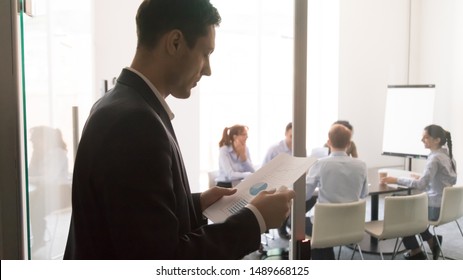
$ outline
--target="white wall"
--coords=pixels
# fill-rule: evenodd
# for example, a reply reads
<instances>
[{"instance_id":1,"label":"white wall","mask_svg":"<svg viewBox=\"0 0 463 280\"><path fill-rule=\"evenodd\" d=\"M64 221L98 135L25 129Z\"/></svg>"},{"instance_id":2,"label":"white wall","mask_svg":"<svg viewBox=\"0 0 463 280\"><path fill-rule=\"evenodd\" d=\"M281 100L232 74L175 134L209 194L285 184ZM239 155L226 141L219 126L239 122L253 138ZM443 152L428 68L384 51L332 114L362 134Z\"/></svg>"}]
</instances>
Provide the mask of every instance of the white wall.
<instances>
[{"instance_id":1,"label":"white wall","mask_svg":"<svg viewBox=\"0 0 463 280\"><path fill-rule=\"evenodd\" d=\"M457 174L459 174L458 184L463 183L463 167L462 163L463 157L463 126L461 122L463 115L462 109L463 103L463 17L463 1L455 0L412 0L412 36L410 68L410 83L432 83L436 85L435 109L434 117L435 123L440 125L452 133L454 157L457 161ZM416 161L417 172L422 170L423 162Z\"/></svg>"},{"instance_id":2,"label":"white wall","mask_svg":"<svg viewBox=\"0 0 463 280\"><path fill-rule=\"evenodd\" d=\"M436 84L435 115L435 123L439 124L452 133L454 149L454 156L457 160L463 160L463 124L461 126L463 98L461 92L463 88L463 1L453 0L413 0L409 1L399 0L351 0L341 1L340 14L340 70L339 93L339 118L349 119L355 127L354 139L359 149L359 154L371 167L404 164L404 159L381 156L383 122L385 109L386 90L387 84ZM422 171L424 160L413 160L412 166L415 171ZM408 54L410 21L411 23L410 58ZM457 165L459 173L462 174L462 164ZM458 183L462 182L461 174ZM419 134L416 141L420 141Z\"/></svg>"},{"instance_id":3,"label":"white wall","mask_svg":"<svg viewBox=\"0 0 463 280\"><path fill-rule=\"evenodd\" d=\"M339 17L340 1L336 0L308 0L307 31L307 106L307 133L306 137L307 141L306 148L309 155L313 148L322 147L327 142L329 128L332 123L338 119L339 59L339 43L340 21Z\"/></svg>"},{"instance_id":4,"label":"white wall","mask_svg":"<svg viewBox=\"0 0 463 280\"><path fill-rule=\"evenodd\" d=\"M437 91L436 108L436 121L452 132L454 147L454 157L461 162L463 158L463 127L460 123L462 119L463 89L463 21L463 1L455 0L344 0L340 2L339 75L339 119L348 119L354 126L354 139L358 146L360 157L365 160L370 167L404 165L404 159L381 155L382 140L387 84L435 83ZM116 6L109 0L95 1L95 92L97 97L101 79L110 79L118 75L122 67L129 65L135 50L136 41L135 26L135 13L140 1L119 1ZM176 117L173 121L184 157L193 191L200 190L199 181L199 104L198 97L194 92L189 101L168 99ZM411 3L411 22L410 67L409 64L409 25L410 3ZM418 171L422 170L422 161L414 161L413 166ZM462 164L457 164L459 173L462 174ZM460 174L459 183L463 181Z\"/></svg>"},{"instance_id":5,"label":"white wall","mask_svg":"<svg viewBox=\"0 0 463 280\"><path fill-rule=\"evenodd\" d=\"M339 118L348 120L354 125L354 137L359 153L359 157L366 161L368 166L373 167L403 164L403 159L381 156L387 84L407 84L408 48L408 1L398 0L350 0L348 1L340 1L339 90Z\"/></svg>"},{"instance_id":6,"label":"white wall","mask_svg":"<svg viewBox=\"0 0 463 280\"><path fill-rule=\"evenodd\" d=\"M453 59L456 63L452 64L450 72L452 73L452 84L450 89L451 93L451 122L448 129L452 132L454 147L454 156L460 162L457 165L457 174L459 174L457 184L463 184L463 127L462 123L463 117L463 93L462 95L463 87L463 62L463 1L453 0L454 5L452 13L454 22L452 30L454 40L453 41L454 50Z\"/></svg>"},{"instance_id":7,"label":"white wall","mask_svg":"<svg viewBox=\"0 0 463 280\"><path fill-rule=\"evenodd\" d=\"M116 5L112 0L100 0L94 2L94 22L93 26L94 32L94 41L95 51L94 55L95 83L94 89L95 93L95 100L102 95L101 86L103 80L107 80L111 82L114 77L118 77L123 67L129 66L135 53L137 36L136 38L136 32L135 15L141 0L137 1L118 1Z\"/></svg>"}]
</instances>

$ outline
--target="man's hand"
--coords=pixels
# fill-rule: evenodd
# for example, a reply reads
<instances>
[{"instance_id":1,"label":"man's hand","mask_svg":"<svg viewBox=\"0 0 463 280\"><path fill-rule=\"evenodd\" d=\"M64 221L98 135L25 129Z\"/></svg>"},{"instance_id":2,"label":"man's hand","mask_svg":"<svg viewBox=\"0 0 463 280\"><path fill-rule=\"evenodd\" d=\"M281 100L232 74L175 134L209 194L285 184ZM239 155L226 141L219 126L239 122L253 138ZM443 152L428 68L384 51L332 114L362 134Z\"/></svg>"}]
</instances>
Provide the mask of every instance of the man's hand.
<instances>
[{"instance_id":1,"label":"man's hand","mask_svg":"<svg viewBox=\"0 0 463 280\"><path fill-rule=\"evenodd\" d=\"M218 200L224 196L228 196L233 194L236 193L237 189L231 188L224 188L215 186L201 193L200 198L201 210L203 211Z\"/></svg>"},{"instance_id":2,"label":"man's hand","mask_svg":"<svg viewBox=\"0 0 463 280\"><path fill-rule=\"evenodd\" d=\"M288 216L290 212L292 199L295 197L295 192L287 187L281 187L277 190L267 191L263 191L258 194L250 203L256 207L260 212L264 219L267 229L275 228L280 227Z\"/></svg>"},{"instance_id":3,"label":"man's hand","mask_svg":"<svg viewBox=\"0 0 463 280\"><path fill-rule=\"evenodd\" d=\"M235 139L233 142L233 147L235 152L240 160L244 162L245 161L247 160L246 148L246 144L245 140L239 138L235 138Z\"/></svg>"},{"instance_id":4,"label":"man's hand","mask_svg":"<svg viewBox=\"0 0 463 280\"><path fill-rule=\"evenodd\" d=\"M382 184L397 184L397 180L398 181L396 177L385 177L381 179L380 182Z\"/></svg>"}]
</instances>

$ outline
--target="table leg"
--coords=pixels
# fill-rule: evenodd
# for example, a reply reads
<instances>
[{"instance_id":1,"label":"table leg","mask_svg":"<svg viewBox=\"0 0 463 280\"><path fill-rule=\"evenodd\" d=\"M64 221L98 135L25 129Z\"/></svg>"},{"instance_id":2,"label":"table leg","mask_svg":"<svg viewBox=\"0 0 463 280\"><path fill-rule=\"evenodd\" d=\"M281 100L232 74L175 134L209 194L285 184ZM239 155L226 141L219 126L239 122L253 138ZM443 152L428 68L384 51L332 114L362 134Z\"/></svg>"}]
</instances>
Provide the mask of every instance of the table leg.
<instances>
[{"instance_id":1,"label":"table leg","mask_svg":"<svg viewBox=\"0 0 463 280\"><path fill-rule=\"evenodd\" d=\"M373 221L378 220L379 204L379 195L371 195L371 220ZM371 236L370 239L370 243L376 247L378 240L375 238Z\"/></svg>"}]
</instances>

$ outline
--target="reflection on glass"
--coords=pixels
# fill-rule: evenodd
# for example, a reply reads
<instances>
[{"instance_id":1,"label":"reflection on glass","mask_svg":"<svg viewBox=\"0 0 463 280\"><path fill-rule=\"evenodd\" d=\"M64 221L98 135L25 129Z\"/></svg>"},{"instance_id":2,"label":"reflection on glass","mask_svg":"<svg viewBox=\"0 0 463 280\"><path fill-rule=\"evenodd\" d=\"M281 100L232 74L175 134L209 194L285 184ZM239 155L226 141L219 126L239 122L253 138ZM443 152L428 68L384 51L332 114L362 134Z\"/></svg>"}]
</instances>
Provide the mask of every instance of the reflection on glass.
<instances>
[{"instance_id":1,"label":"reflection on glass","mask_svg":"<svg viewBox=\"0 0 463 280\"><path fill-rule=\"evenodd\" d=\"M56 236L56 216L64 209L68 209L71 205L71 186L69 178L68 165L67 146L64 141L60 130L45 126L40 126L30 129L30 140L32 144L32 154L29 166L29 188L30 216L32 247L33 256L37 256L49 252L51 244Z\"/></svg>"},{"instance_id":2,"label":"reflection on glass","mask_svg":"<svg viewBox=\"0 0 463 280\"><path fill-rule=\"evenodd\" d=\"M91 17L92 0L83 0L78 2L67 0L32 0L32 17L23 15L23 23L22 38L24 46L24 80L25 124L28 141L27 145L28 189L29 199L28 204L30 232L30 245L29 258L34 259L61 259L63 255L69 227L71 207L71 171L73 167L73 147L72 106L84 107L89 105L84 103L91 99L93 80Z\"/></svg>"}]
</instances>

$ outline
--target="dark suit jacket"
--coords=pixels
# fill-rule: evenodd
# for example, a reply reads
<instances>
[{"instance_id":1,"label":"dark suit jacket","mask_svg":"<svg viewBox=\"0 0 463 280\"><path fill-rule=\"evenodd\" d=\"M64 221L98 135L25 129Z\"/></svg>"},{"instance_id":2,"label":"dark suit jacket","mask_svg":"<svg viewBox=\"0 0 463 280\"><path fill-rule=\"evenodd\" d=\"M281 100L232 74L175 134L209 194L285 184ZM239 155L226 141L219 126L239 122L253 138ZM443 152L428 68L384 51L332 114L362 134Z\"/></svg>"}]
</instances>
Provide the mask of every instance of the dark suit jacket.
<instances>
[{"instance_id":1,"label":"dark suit jacket","mask_svg":"<svg viewBox=\"0 0 463 280\"><path fill-rule=\"evenodd\" d=\"M171 122L161 104L149 87L138 75L124 68L115 87L94 105L83 131L77 153L73 177L72 207L73 211L69 234L64 259L239 259L258 248L260 241L260 229L254 214L246 208L223 223L208 225L202 215L199 203L199 194L191 194L186 172Z\"/></svg>"}]
</instances>

